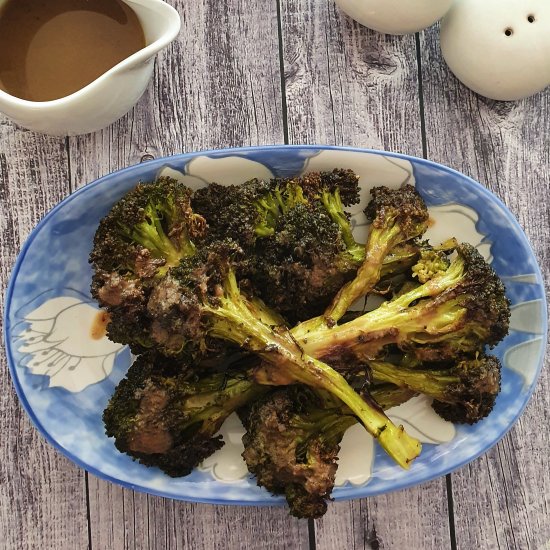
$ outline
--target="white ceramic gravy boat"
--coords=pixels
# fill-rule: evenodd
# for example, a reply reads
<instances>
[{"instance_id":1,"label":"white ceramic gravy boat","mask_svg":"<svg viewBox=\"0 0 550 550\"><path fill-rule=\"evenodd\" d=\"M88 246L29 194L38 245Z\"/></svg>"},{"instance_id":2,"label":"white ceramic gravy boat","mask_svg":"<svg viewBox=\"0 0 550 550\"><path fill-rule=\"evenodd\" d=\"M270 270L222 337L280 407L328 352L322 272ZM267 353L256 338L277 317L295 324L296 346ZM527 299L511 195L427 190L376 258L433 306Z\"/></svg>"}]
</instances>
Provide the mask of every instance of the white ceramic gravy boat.
<instances>
[{"instance_id":1,"label":"white ceramic gravy boat","mask_svg":"<svg viewBox=\"0 0 550 550\"><path fill-rule=\"evenodd\" d=\"M145 47L122 61L83 88L65 97L55 100L39 102L20 99L0 90L0 111L25 128L52 135L75 135L93 132L107 126L128 112L144 92L153 73L154 59L157 53L168 45L178 34L181 24L180 16L176 10L161 0L124 0L136 13L144 32L146 43ZM5 0L0 0L0 9Z\"/></svg>"}]
</instances>

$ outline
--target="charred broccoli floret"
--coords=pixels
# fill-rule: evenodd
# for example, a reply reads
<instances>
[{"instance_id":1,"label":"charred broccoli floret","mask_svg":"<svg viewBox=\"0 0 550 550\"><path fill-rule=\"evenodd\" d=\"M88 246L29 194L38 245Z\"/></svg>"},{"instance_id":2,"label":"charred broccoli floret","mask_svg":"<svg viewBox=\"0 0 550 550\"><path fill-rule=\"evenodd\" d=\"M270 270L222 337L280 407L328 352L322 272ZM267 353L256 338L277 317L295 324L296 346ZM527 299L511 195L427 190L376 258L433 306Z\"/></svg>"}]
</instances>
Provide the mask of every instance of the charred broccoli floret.
<instances>
[{"instance_id":1,"label":"charred broccoli floret","mask_svg":"<svg viewBox=\"0 0 550 550\"><path fill-rule=\"evenodd\" d=\"M262 217L262 212L259 211L258 206L263 197L270 194L271 184L262 180L252 179L240 185L232 185L226 186L215 183L211 183L206 187L200 189L195 192L192 201L193 207L196 213L204 217L208 225L208 239L212 241L230 238L245 248L253 247L256 241L263 234ZM263 215L267 218L267 212Z\"/></svg>"},{"instance_id":2,"label":"charred broccoli floret","mask_svg":"<svg viewBox=\"0 0 550 550\"><path fill-rule=\"evenodd\" d=\"M302 386L292 386L272 393L261 398L239 414L247 431L243 438L245 450L243 455L250 472L256 476L257 483L275 494L285 494L292 515L302 518L320 518L326 511L326 501L332 493L337 467L337 457L343 435L357 420L347 407L324 392L315 392ZM375 399L383 399L385 409L402 403L411 398L411 391L386 384L372 394Z\"/></svg>"},{"instance_id":3,"label":"charred broccoli floret","mask_svg":"<svg viewBox=\"0 0 550 550\"><path fill-rule=\"evenodd\" d=\"M124 379L120 382L103 415L107 436L115 438L115 444L118 450L131 456L147 466L157 466L172 477L187 475L204 459L223 446L222 437L216 435L225 419L231 414L251 400L257 398L266 392L266 388L252 382L242 373L218 373L203 377L188 374L189 369L181 366L178 362L152 353L147 353L137 358Z\"/></svg>"},{"instance_id":4,"label":"charred broccoli floret","mask_svg":"<svg viewBox=\"0 0 550 550\"><path fill-rule=\"evenodd\" d=\"M408 368L381 361L374 361L368 362L375 380L392 383L429 396L434 398L433 407L437 413L445 419L452 422L473 424L486 417L493 409L496 397L500 391L501 367L497 357L480 354L473 358L464 360L445 368L426 369L420 368Z\"/></svg>"},{"instance_id":5,"label":"charred broccoli floret","mask_svg":"<svg viewBox=\"0 0 550 550\"><path fill-rule=\"evenodd\" d=\"M364 247L356 243L353 237L349 216L344 210L344 205L351 205L359 201L358 177L350 170L336 170L326 173L313 173L297 178L272 180L268 182L252 180L240 186L224 187L214 184L197 192L193 200L194 207L208 221L210 238L218 240L229 237L239 244L246 253L247 260L237 267L237 279L248 283L251 291L286 317L291 324L322 312L332 297L346 281L353 277L364 257Z\"/></svg>"},{"instance_id":6,"label":"charred broccoli floret","mask_svg":"<svg viewBox=\"0 0 550 550\"><path fill-rule=\"evenodd\" d=\"M482 352L485 345L494 346L508 333L510 304L505 295L504 286L494 271L472 245L462 244L457 247L457 255L447 270L435 276L427 282L383 304L378 308L342 325L329 329L313 331L300 336L300 342L306 353L330 362L331 358L339 358L351 355L365 359L376 359L387 345L394 344L401 350L416 355L420 360L433 361L456 358L469 353Z\"/></svg>"},{"instance_id":7,"label":"charred broccoli floret","mask_svg":"<svg viewBox=\"0 0 550 550\"><path fill-rule=\"evenodd\" d=\"M334 326L346 312L355 300L369 293L381 279L385 261L396 247L421 235L426 231L429 217L426 205L413 186L405 185L402 189L392 190L385 187L376 187L371 190L372 198L365 210L366 217L372 224L364 251L364 259L354 278L340 289L322 316L307 320L295 329L295 336L300 337L311 331ZM390 262L386 261L386 267Z\"/></svg>"},{"instance_id":8,"label":"charred broccoli floret","mask_svg":"<svg viewBox=\"0 0 550 550\"><path fill-rule=\"evenodd\" d=\"M314 518L322 516L326 511L326 500L332 492L337 468L337 457L340 442L346 430L357 421L353 415L342 415L340 408L329 400L325 401L317 394L302 387L297 386L276 391L264 399L255 402L247 413L241 417L247 431L243 437L244 451L243 456L250 472L254 474L258 484L273 493L285 495L292 515L303 518Z\"/></svg>"},{"instance_id":9,"label":"charred broccoli floret","mask_svg":"<svg viewBox=\"0 0 550 550\"><path fill-rule=\"evenodd\" d=\"M101 221L95 235L90 260L94 270L91 289L92 295L110 314L111 321L108 327L109 336L115 341L126 344L131 344L134 351L138 352L153 346L149 335L143 331L143 313L151 291L158 279L163 277L171 267L176 266L183 259L195 255L193 240L199 240L203 237L206 225L204 219L192 211L190 203L191 192L186 186L170 178L161 178L152 183L139 185L119 200Z\"/></svg>"}]
</instances>

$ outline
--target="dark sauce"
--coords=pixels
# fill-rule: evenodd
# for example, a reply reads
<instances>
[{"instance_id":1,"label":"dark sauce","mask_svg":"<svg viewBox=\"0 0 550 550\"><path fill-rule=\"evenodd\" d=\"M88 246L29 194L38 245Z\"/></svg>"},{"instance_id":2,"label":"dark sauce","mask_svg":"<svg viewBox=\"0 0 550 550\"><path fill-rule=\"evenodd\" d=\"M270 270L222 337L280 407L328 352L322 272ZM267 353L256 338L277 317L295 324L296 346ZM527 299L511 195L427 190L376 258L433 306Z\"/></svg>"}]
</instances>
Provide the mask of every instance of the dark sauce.
<instances>
[{"instance_id":1,"label":"dark sauce","mask_svg":"<svg viewBox=\"0 0 550 550\"><path fill-rule=\"evenodd\" d=\"M145 46L144 33L136 14L129 6L120 0L8 0L0 9L0 89L16 97L33 101L46 101L64 97L84 87L121 61Z\"/></svg>"}]
</instances>

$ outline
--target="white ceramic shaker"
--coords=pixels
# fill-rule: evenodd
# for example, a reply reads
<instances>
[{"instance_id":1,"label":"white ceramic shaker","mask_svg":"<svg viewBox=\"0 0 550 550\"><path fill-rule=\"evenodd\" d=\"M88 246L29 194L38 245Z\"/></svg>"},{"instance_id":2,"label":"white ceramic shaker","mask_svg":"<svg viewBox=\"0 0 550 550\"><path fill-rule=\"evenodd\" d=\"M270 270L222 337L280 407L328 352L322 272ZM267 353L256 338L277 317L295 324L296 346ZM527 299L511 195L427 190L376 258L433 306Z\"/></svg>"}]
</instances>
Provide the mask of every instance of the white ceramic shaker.
<instances>
[{"instance_id":1,"label":"white ceramic shaker","mask_svg":"<svg viewBox=\"0 0 550 550\"><path fill-rule=\"evenodd\" d=\"M550 84L550 0L456 0L441 24L441 46L443 55L452 72L467 86L479 94L495 100L517 100L539 92Z\"/></svg>"}]
</instances>

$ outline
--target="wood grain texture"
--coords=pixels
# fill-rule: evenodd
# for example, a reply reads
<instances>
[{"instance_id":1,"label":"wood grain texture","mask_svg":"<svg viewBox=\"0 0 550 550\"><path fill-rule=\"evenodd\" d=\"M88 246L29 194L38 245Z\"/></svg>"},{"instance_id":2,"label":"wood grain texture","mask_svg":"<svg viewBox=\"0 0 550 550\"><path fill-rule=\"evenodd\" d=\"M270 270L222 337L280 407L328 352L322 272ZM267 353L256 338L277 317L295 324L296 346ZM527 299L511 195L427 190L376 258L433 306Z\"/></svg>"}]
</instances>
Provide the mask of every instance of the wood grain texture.
<instances>
[{"instance_id":1,"label":"wood grain texture","mask_svg":"<svg viewBox=\"0 0 550 550\"><path fill-rule=\"evenodd\" d=\"M206 0L201 2L173 1L182 18L182 30L177 40L157 60L153 82L132 112L102 132L70 139L70 161L73 187L79 187L106 173L149 158L196 150L283 142L283 138L276 4L270 0L254 2L242 0L226 5L215 0ZM309 544L307 523L290 518L286 509L265 509L245 507L218 507L190 504L133 493L89 475L91 549L160 549L258 548L262 549L307 548Z\"/></svg>"},{"instance_id":2,"label":"wood grain texture","mask_svg":"<svg viewBox=\"0 0 550 550\"><path fill-rule=\"evenodd\" d=\"M131 491L102 481L90 475L89 480L90 502L90 514L92 525L92 549L141 550L157 549L167 550L190 549L199 550L251 548L263 550L286 548L307 549L309 545L307 525L297 520L289 520L286 508L263 508L190 504L165 499Z\"/></svg>"},{"instance_id":3,"label":"wood grain texture","mask_svg":"<svg viewBox=\"0 0 550 550\"><path fill-rule=\"evenodd\" d=\"M430 159L446 164L478 180L502 199L516 216L531 241L547 284L550 280L550 185L550 92L546 91L526 100L512 103L495 102L480 97L466 89L450 73L440 56L436 28L422 36L422 70L428 153ZM493 450L453 475L452 479L457 546L460 550L504 548L540 550L550 545L550 431L550 376L547 367L543 372L533 398L515 427Z\"/></svg>"},{"instance_id":4,"label":"wood grain texture","mask_svg":"<svg viewBox=\"0 0 550 550\"><path fill-rule=\"evenodd\" d=\"M331 0L285 0L281 4L283 51L289 142L360 146L402 152L422 157L422 138L415 36L393 37L377 34L353 22L341 13ZM450 547L450 532L445 478L407 491L363 500L330 505L328 514L314 525L317 550L338 548L439 549Z\"/></svg>"},{"instance_id":5,"label":"wood grain texture","mask_svg":"<svg viewBox=\"0 0 550 550\"><path fill-rule=\"evenodd\" d=\"M4 353L0 357L0 471L0 548L17 549L55 548L66 550L86 547L88 543L86 500L84 473L54 450L33 427L18 401L9 375ZM4 295L10 273L21 245L33 227L68 191L67 157L64 139L49 138L19 129L2 117L0 123L0 310L4 311Z\"/></svg>"},{"instance_id":6,"label":"wood grain texture","mask_svg":"<svg viewBox=\"0 0 550 550\"><path fill-rule=\"evenodd\" d=\"M349 145L402 152L422 157L422 147L416 54L414 36L392 37L375 33L355 23L339 11L332 0L284 0L281 4L283 53L289 142L299 144L317 143L335 145Z\"/></svg>"},{"instance_id":7,"label":"wood grain texture","mask_svg":"<svg viewBox=\"0 0 550 550\"><path fill-rule=\"evenodd\" d=\"M441 480L436 480L418 487L367 499L337 503L330 506L328 512L321 520L316 521L316 550L331 550L337 548L375 550L425 549L429 548L438 549L450 548L447 501Z\"/></svg>"}]
</instances>

